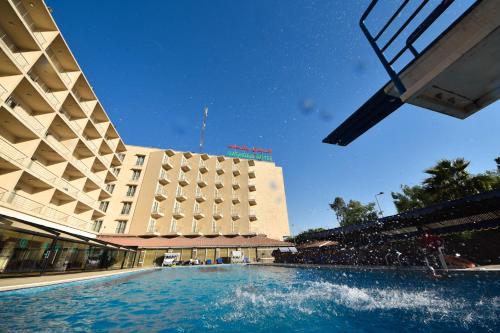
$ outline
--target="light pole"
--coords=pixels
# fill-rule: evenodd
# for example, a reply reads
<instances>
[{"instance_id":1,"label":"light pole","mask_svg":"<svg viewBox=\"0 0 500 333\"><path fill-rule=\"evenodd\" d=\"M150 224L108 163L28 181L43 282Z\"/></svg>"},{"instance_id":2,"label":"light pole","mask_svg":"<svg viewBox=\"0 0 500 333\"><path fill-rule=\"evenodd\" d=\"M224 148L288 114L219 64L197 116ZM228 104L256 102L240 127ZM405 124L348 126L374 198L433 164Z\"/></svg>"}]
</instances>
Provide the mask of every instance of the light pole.
<instances>
[{"instance_id":1,"label":"light pole","mask_svg":"<svg viewBox=\"0 0 500 333\"><path fill-rule=\"evenodd\" d=\"M380 217L383 217L383 211L382 211L377 197L384 194L384 192L379 192L379 193L375 195L375 199L379 210Z\"/></svg>"}]
</instances>

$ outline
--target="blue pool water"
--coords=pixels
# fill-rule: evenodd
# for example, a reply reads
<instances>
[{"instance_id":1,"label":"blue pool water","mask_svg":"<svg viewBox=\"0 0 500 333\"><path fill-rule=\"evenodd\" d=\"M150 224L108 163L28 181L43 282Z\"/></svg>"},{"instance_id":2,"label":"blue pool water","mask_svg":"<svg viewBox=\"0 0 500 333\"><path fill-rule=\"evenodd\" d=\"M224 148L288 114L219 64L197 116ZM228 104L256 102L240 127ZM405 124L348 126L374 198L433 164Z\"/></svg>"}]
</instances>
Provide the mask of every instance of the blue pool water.
<instances>
[{"instance_id":1,"label":"blue pool water","mask_svg":"<svg viewBox=\"0 0 500 333\"><path fill-rule=\"evenodd\" d=\"M434 281L422 273L377 271L241 266L212 266L208 267L186 267L157 270L83 282L5 293L0 293L0 332L70 332L74 331L113 332L365 332L500 332L500 281L498 273L485 273L454 276L442 281Z\"/></svg>"}]
</instances>

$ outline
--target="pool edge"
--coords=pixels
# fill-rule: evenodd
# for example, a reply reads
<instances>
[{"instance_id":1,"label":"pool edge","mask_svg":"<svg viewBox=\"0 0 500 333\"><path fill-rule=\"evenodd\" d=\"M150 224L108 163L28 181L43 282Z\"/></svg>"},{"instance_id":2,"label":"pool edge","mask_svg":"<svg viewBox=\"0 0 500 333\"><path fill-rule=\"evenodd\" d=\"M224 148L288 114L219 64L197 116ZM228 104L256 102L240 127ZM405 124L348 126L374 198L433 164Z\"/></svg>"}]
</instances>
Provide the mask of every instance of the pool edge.
<instances>
[{"instance_id":1,"label":"pool edge","mask_svg":"<svg viewBox=\"0 0 500 333\"><path fill-rule=\"evenodd\" d=\"M3 292L34 288L49 286L67 283L89 280L101 278L108 277L130 273L137 273L146 271L151 270L155 270L159 268L155 267L152 267L150 268L143 268L120 271L108 272L103 272L102 274L98 274L89 276L79 277L75 277L64 279L57 280L36 282L21 284L2 286L0 286L0 294Z\"/></svg>"}]
</instances>

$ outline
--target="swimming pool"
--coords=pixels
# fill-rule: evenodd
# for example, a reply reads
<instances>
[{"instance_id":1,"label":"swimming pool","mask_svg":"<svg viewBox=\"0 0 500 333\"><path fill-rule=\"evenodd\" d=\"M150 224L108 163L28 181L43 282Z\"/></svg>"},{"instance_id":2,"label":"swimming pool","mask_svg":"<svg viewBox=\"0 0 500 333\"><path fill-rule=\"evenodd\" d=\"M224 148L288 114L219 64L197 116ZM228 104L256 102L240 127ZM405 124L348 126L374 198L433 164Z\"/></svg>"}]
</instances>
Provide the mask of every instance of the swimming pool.
<instances>
[{"instance_id":1,"label":"swimming pool","mask_svg":"<svg viewBox=\"0 0 500 333\"><path fill-rule=\"evenodd\" d=\"M280 332L286 330L296 332L425 332L499 331L500 291L500 274L493 272L453 276L446 280L434 281L419 272L376 271L297 268L228 265L224 266L186 267L155 270L115 277L48 287L0 293L0 331L57 332L79 331L162 332Z\"/></svg>"}]
</instances>

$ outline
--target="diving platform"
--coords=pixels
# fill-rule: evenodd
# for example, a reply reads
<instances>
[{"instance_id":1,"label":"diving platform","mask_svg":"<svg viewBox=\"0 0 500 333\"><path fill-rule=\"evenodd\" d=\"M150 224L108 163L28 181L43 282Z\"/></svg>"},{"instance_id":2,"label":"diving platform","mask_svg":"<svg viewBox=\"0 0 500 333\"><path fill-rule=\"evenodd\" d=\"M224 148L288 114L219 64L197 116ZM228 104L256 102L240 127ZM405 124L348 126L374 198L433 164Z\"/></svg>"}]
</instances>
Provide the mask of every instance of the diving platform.
<instances>
[{"instance_id":1,"label":"diving platform","mask_svg":"<svg viewBox=\"0 0 500 333\"><path fill-rule=\"evenodd\" d=\"M372 33L365 22L377 5L378 0L373 0L359 21L361 28L369 42L391 79L353 114L323 140L323 142L345 146L357 138L406 103L460 119L464 119L494 102L500 97L500 0L477 0L421 51L415 46L436 21L454 4L455 0L443 0L433 8L426 8L431 3L425 0L417 2L417 6L408 11L408 6L414 1L404 0L382 27L376 33ZM395 65L406 57L412 58L400 71L395 71ZM394 23L404 16L401 26ZM399 39L399 47L393 48ZM427 15L420 15L427 9ZM387 36L390 30L393 34Z\"/></svg>"}]
</instances>

